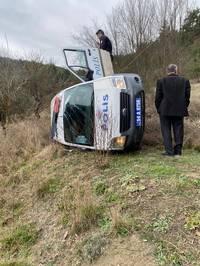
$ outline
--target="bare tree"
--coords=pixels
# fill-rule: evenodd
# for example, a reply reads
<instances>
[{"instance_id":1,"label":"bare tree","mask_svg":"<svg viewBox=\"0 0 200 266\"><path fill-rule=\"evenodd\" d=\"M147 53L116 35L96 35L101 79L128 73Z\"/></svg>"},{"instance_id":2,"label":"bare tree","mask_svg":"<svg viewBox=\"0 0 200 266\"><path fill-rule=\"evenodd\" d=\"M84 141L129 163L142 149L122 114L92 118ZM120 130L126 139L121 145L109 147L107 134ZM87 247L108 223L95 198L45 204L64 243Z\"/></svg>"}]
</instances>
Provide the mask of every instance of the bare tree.
<instances>
[{"instance_id":1,"label":"bare tree","mask_svg":"<svg viewBox=\"0 0 200 266\"><path fill-rule=\"evenodd\" d=\"M77 43L78 43L80 47L81 45L86 46L92 47L96 46L96 33L98 29L103 28L102 25L99 24L97 18L95 17L94 16L91 20L91 25L93 25L89 27L85 25L80 25L80 29L78 35L76 34L71 34L71 36L72 42Z\"/></svg>"},{"instance_id":2,"label":"bare tree","mask_svg":"<svg viewBox=\"0 0 200 266\"><path fill-rule=\"evenodd\" d=\"M156 25L158 32L165 23L170 27L170 30L180 30L183 24L184 20L187 15L189 11L193 9L195 5L195 1L193 0L166 0L158 1L160 0L155 0L156 7L155 12L156 19L157 21Z\"/></svg>"},{"instance_id":3,"label":"bare tree","mask_svg":"<svg viewBox=\"0 0 200 266\"><path fill-rule=\"evenodd\" d=\"M112 41L113 45L113 50L115 55L131 53L135 51L140 44L147 41L152 38L154 30L153 23L154 25L153 17L153 13L155 9L153 0L149 0L148 2L144 0L125 0L125 1L113 7L111 12L107 14L105 23L104 28L106 33ZM92 26L88 27L84 25L80 27L79 35L72 35L72 40L80 45L90 46L94 46L95 38L95 33L99 26L96 22L98 20L92 19Z\"/></svg>"},{"instance_id":4,"label":"bare tree","mask_svg":"<svg viewBox=\"0 0 200 266\"><path fill-rule=\"evenodd\" d=\"M56 67L50 60L49 62L45 61L41 52L32 52L26 55L20 57L12 54L8 47L6 48L2 47L0 51L0 122L3 128L6 128L6 124L11 121L17 116L21 118L34 112L36 119L40 118L40 113L45 107L49 105L52 98L56 93L70 85L74 82L70 77L69 71L60 67Z\"/></svg>"},{"instance_id":5,"label":"bare tree","mask_svg":"<svg viewBox=\"0 0 200 266\"><path fill-rule=\"evenodd\" d=\"M69 82L69 75L68 71L62 68L59 68L54 65L52 61L46 61L43 56L42 52L32 52L27 56L26 65L25 69L26 71L26 75L30 77L26 85L26 91L32 98L32 105L30 109L33 111L37 120L40 118L40 113L48 103L49 106L52 97L59 91L67 86Z\"/></svg>"},{"instance_id":6,"label":"bare tree","mask_svg":"<svg viewBox=\"0 0 200 266\"><path fill-rule=\"evenodd\" d=\"M113 44L113 53L118 56L120 54L121 46L121 41L119 37L120 30L118 26L120 22L120 18L115 16L116 10L118 10L119 12L120 7L118 4L114 9L113 7L111 13L106 15L106 23L107 21L106 30L107 34L111 40Z\"/></svg>"},{"instance_id":7,"label":"bare tree","mask_svg":"<svg viewBox=\"0 0 200 266\"><path fill-rule=\"evenodd\" d=\"M13 111L16 113L21 108L23 104L22 101L20 104L18 96L20 92L29 79L29 78L30 77L25 75L25 62L22 61L19 57L16 59L17 56L12 54L12 53L7 46L7 48L3 47L1 47L0 54L0 113L1 125L3 126L10 121L10 116ZM18 101L18 105L14 104Z\"/></svg>"},{"instance_id":8,"label":"bare tree","mask_svg":"<svg viewBox=\"0 0 200 266\"><path fill-rule=\"evenodd\" d=\"M147 44L158 37L161 30L166 23L170 28L170 30L180 30L184 19L186 16L188 11L194 7L195 0L137 0L133 1L131 0L125 0L113 7L111 12L107 14L104 27L107 33L113 44L113 51L115 55L135 53L140 46L145 43ZM91 20L91 27L84 25L80 27L79 35L72 35L72 40L80 45L89 46L95 46L95 33L99 26L96 19Z\"/></svg>"}]
</instances>

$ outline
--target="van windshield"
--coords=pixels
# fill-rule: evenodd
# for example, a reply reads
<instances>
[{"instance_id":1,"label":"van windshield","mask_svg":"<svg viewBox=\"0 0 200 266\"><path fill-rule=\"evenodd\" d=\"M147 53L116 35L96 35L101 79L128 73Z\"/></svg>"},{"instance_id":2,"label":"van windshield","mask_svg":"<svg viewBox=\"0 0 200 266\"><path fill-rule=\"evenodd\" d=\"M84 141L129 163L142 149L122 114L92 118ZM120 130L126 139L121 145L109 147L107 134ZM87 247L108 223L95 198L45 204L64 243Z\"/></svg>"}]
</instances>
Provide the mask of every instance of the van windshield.
<instances>
[{"instance_id":1,"label":"van windshield","mask_svg":"<svg viewBox=\"0 0 200 266\"><path fill-rule=\"evenodd\" d=\"M64 94L64 112L63 116L64 122L64 137L66 142L83 145L93 146L94 132L93 134L94 122L94 96L93 84L84 84L75 87L69 90L66 90Z\"/></svg>"}]
</instances>

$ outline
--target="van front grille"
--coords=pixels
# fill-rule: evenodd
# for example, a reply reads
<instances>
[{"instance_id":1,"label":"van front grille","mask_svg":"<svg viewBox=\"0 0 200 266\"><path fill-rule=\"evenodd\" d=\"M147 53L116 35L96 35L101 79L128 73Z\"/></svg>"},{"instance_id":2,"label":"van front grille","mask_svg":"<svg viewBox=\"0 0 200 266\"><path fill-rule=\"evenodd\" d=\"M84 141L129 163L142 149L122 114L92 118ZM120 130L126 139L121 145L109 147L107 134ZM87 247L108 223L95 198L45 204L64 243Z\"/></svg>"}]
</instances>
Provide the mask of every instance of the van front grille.
<instances>
[{"instance_id":1,"label":"van front grille","mask_svg":"<svg viewBox=\"0 0 200 266\"><path fill-rule=\"evenodd\" d=\"M124 132L130 129L130 95L122 92L120 94L120 133Z\"/></svg>"}]
</instances>

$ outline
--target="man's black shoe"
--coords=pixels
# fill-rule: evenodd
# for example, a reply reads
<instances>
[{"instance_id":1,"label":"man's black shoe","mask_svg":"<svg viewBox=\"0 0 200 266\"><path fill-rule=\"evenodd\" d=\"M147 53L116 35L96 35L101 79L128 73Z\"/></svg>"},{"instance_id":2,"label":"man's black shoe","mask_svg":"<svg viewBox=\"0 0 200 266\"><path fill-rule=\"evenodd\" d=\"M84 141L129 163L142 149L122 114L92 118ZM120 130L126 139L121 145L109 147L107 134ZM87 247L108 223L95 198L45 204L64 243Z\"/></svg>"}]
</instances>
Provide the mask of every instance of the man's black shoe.
<instances>
[{"instance_id":1,"label":"man's black shoe","mask_svg":"<svg viewBox=\"0 0 200 266\"><path fill-rule=\"evenodd\" d=\"M174 157L175 155L174 154L170 154L166 152L162 152L161 155L165 156L169 156Z\"/></svg>"}]
</instances>

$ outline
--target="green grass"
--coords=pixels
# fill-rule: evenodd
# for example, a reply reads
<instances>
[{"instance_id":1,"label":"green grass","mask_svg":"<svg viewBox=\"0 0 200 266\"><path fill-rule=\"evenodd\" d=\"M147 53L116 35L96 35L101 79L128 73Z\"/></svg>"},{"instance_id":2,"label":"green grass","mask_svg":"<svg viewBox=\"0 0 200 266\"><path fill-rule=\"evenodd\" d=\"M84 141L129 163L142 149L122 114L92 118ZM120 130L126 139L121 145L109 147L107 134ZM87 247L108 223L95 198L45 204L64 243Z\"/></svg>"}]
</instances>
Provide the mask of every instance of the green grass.
<instances>
[{"instance_id":1,"label":"green grass","mask_svg":"<svg viewBox=\"0 0 200 266\"><path fill-rule=\"evenodd\" d=\"M44 158L43 160L39 160L34 163L32 167L33 171L35 169L46 162L46 161Z\"/></svg>"},{"instance_id":2,"label":"green grass","mask_svg":"<svg viewBox=\"0 0 200 266\"><path fill-rule=\"evenodd\" d=\"M29 178L21 185L21 178L14 180L14 186L9 188L10 183L5 179L5 186L0 199L0 212L2 222L7 219L7 207L14 216L12 222L0 228L1 232L0 244L3 250L0 254L0 259L9 258L18 252L25 261L32 256L39 263L33 251L33 247L36 243L40 234L36 228L38 223L44 227L46 233L40 232L45 240L41 245L41 250L46 251L48 246L48 257L54 253L59 255L60 262L47 262L56 266L66 258L66 249L59 246L63 235L66 230L70 233L63 245L70 245L70 256L80 264L84 260L92 261L99 258L99 248L92 250L94 242L90 241L94 235L98 234L101 239L112 239L118 237L123 238L133 234L137 235L143 241L150 242L153 246L151 253L159 265L171 266L184 265L192 265L199 266L199 246L197 234L200 230L199 206L200 202L199 196L200 182L200 155L198 150L184 150L183 156L172 158L164 158L160 156L160 151L155 149L149 149L131 153L112 153L106 159L106 167L98 167L94 152L84 152L77 150L62 157L57 156L50 160L46 159L40 160L28 168ZM38 173L37 167L45 168L40 177L47 181L32 186L32 181ZM8 187L14 198L12 204L7 196ZM20 227L19 222L25 223L25 219L31 223ZM43 252L40 259L44 260L47 253ZM27 193L21 194L27 184ZM65 264L72 265L70 258ZM27 201L29 208L25 207ZM33 206L34 212L30 210ZM25 251L29 250L30 254Z\"/></svg>"},{"instance_id":3,"label":"green grass","mask_svg":"<svg viewBox=\"0 0 200 266\"><path fill-rule=\"evenodd\" d=\"M110 231L112 224L112 218L107 217L106 215L105 217L104 217L101 219L99 219L98 224L98 226L102 228L102 231L103 233L108 232Z\"/></svg>"},{"instance_id":4,"label":"green grass","mask_svg":"<svg viewBox=\"0 0 200 266\"><path fill-rule=\"evenodd\" d=\"M53 194L59 191L61 188L60 180L57 178L52 178L50 179L44 183L42 185L37 191L37 194L39 198L43 198L46 196L44 195Z\"/></svg>"},{"instance_id":5,"label":"green grass","mask_svg":"<svg viewBox=\"0 0 200 266\"><path fill-rule=\"evenodd\" d=\"M20 250L24 250L35 244L39 236L39 233L35 227L36 226L32 223L28 223L30 224L20 226L19 228L15 228L9 235L2 239L0 239L0 242L2 246L2 251L8 251L12 253L15 252L19 252Z\"/></svg>"},{"instance_id":6,"label":"green grass","mask_svg":"<svg viewBox=\"0 0 200 266\"><path fill-rule=\"evenodd\" d=\"M107 185L106 181L102 180L98 182L97 182L94 187L94 193L98 195L104 194L104 193L106 189Z\"/></svg>"},{"instance_id":7,"label":"green grass","mask_svg":"<svg viewBox=\"0 0 200 266\"><path fill-rule=\"evenodd\" d=\"M112 202L116 202L119 201L119 198L117 194L113 192L108 191L106 194L106 202L108 203Z\"/></svg>"}]
</instances>

